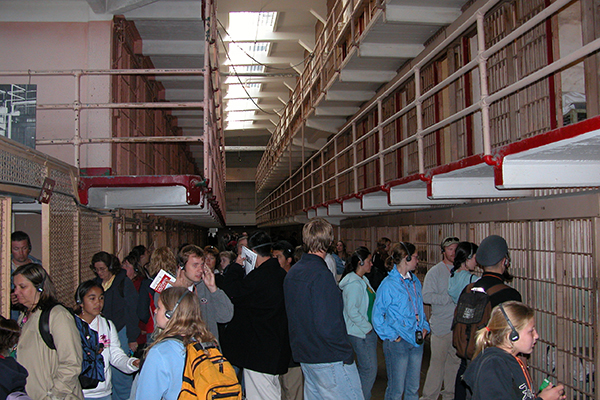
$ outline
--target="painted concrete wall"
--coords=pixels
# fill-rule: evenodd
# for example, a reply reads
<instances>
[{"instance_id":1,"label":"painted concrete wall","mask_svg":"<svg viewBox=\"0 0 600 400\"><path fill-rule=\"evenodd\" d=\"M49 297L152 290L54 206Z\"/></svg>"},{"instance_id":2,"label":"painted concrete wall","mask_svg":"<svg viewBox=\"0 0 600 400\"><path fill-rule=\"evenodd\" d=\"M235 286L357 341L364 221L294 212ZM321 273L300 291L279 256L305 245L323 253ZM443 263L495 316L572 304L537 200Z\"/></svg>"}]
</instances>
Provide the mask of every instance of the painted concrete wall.
<instances>
[{"instance_id":1,"label":"painted concrete wall","mask_svg":"<svg viewBox=\"0 0 600 400\"><path fill-rule=\"evenodd\" d=\"M90 69L110 69L111 35L111 21L90 21L6 22L0 21L0 71L24 71ZM0 83L29 83L37 85L38 104L72 103L75 98L75 78L71 76L30 76L18 77L0 76ZM72 139L75 131L75 112L71 110L37 110L37 139ZM84 110L81 114L81 138L96 137L107 137L111 135L110 110ZM81 102L105 103L110 101L109 83L110 78L105 76L87 76L81 78ZM81 146L81 167L103 167L110 166L110 153L109 145L103 144ZM74 149L72 145L37 146L37 149L74 166ZM32 14L40 13L45 11L30 8ZM1 19L6 21L6 15ZM31 15L27 18L35 18Z\"/></svg>"}]
</instances>

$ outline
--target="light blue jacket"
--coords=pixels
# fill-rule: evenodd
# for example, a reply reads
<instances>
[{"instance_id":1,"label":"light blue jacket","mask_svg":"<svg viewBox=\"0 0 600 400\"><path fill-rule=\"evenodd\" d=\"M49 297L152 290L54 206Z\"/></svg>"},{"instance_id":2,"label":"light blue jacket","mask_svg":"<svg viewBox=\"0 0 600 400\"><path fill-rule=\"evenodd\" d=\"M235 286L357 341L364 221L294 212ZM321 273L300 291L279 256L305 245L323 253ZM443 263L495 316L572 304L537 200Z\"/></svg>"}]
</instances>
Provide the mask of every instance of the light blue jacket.
<instances>
[{"instance_id":1,"label":"light blue jacket","mask_svg":"<svg viewBox=\"0 0 600 400\"><path fill-rule=\"evenodd\" d=\"M451 276L449 280L448 293L452 298L455 304L457 304L459 299L460 295L465 287L470 283L477 281L479 278L477 275L473 274L466 270L454 272L454 276Z\"/></svg>"},{"instance_id":2,"label":"light blue jacket","mask_svg":"<svg viewBox=\"0 0 600 400\"><path fill-rule=\"evenodd\" d=\"M363 276L362 278L352 271L340 281L339 286L342 291L344 307L343 314L348 334L360 338L365 338L367 333L373 329L371 323L369 323L367 314L368 310L369 300L367 292L367 286L373 290L367 278Z\"/></svg>"},{"instance_id":3,"label":"light blue jacket","mask_svg":"<svg viewBox=\"0 0 600 400\"><path fill-rule=\"evenodd\" d=\"M411 273L411 279L403 279L395 266L387 277L383 280L378 289L373 311L373 327L381 339L394 341L399 337L416 347L415 332L424 330L431 331L425 315L422 294L422 285L416 276ZM415 306L419 316L419 321L417 321L415 313Z\"/></svg>"},{"instance_id":4,"label":"light blue jacket","mask_svg":"<svg viewBox=\"0 0 600 400\"><path fill-rule=\"evenodd\" d=\"M181 389L186 352L182 341L171 339L167 339L153 346L150 350L140 372L135 395L136 400L177 400Z\"/></svg>"}]
</instances>

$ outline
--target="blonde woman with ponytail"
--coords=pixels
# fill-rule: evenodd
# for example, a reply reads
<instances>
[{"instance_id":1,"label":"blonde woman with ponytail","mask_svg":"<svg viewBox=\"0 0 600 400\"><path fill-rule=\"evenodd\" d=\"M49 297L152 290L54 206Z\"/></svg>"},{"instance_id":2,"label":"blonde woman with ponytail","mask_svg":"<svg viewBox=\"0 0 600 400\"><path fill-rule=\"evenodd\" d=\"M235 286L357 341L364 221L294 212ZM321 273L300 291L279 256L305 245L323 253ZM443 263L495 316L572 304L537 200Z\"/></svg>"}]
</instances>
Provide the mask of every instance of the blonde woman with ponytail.
<instances>
[{"instance_id":1,"label":"blonde woman with ponytail","mask_svg":"<svg viewBox=\"0 0 600 400\"><path fill-rule=\"evenodd\" d=\"M140 400L177 400L181 389L187 344L195 341L202 342L209 342L215 340L214 336L209 332L205 323L202 319L199 300L197 296L186 288L180 287L172 287L161 292L155 314L156 327L154 341L146 351L146 356L139 377L135 391L135 399Z\"/></svg>"},{"instance_id":2,"label":"blonde woman with ponytail","mask_svg":"<svg viewBox=\"0 0 600 400\"><path fill-rule=\"evenodd\" d=\"M545 388L539 392L533 384L527 367L517 355L524 354L530 354L539 336L536 330L533 309L520 302L514 301L508 301L498 305L493 309L487 326L476 333L476 349L474 358L467 368L463 378L472 390L472 400L554 400L565 399L564 387L561 383L555 386L551 383Z\"/></svg>"}]
</instances>

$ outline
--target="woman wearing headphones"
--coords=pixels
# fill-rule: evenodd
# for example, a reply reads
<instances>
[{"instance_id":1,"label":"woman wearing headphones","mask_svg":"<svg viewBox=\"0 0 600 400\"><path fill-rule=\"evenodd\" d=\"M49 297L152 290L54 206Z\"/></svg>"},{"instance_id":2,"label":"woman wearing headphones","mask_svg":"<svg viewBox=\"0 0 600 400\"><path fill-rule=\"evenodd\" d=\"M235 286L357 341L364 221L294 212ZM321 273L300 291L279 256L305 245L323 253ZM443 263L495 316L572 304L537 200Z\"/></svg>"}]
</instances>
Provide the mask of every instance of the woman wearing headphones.
<instances>
[{"instance_id":1,"label":"woman wearing headphones","mask_svg":"<svg viewBox=\"0 0 600 400\"><path fill-rule=\"evenodd\" d=\"M469 242L460 242L456 248L454 260L448 287L448 293L452 298L455 304L458 303L458 300L463 289L470 283L475 281L480 278L473 273L477 267L476 255L478 248L476 244Z\"/></svg>"},{"instance_id":2,"label":"woman wearing headphones","mask_svg":"<svg viewBox=\"0 0 600 400\"><path fill-rule=\"evenodd\" d=\"M372 312L375 299L375 293L364 273L371 272L372 264L372 255L366 247L361 246L351 255L350 262L346 264L339 286L342 291L344 305L343 314L349 339L357 358L357 367L365 400L369 400L371 396L371 391L377 375L377 336L373 329L372 323Z\"/></svg>"},{"instance_id":3,"label":"woman wearing headphones","mask_svg":"<svg viewBox=\"0 0 600 400\"><path fill-rule=\"evenodd\" d=\"M112 400L112 382L111 365L117 368L126 374L130 374L137 371L139 367L140 360L136 358L129 358L124 352L121 347L116 327L113 322L100 315L104 305L104 290L101 285L93 280L88 280L80 284L77 289L75 295L76 306L75 313L88 324L91 329L97 332L104 362L104 371L105 381L99 382L97 387L83 390L84 398L98 400Z\"/></svg>"},{"instance_id":4,"label":"woman wearing headphones","mask_svg":"<svg viewBox=\"0 0 600 400\"><path fill-rule=\"evenodd\" d=\"M564 386L560 384L555 386L551 383L541 390L534 387L526 365L518 358L518 354L530 354L539 336L536 330L533 309L520 302L508 301L498 305L493 309L487 326L477 332L475 356L464 374L464 379L473 392L472 400L552 400L565 399Z\"/></svg>"},{"instance_id":5,"label":"woman wearing headphones","mask_svg":"<svg viewBox=\"0 0 600 400\"><path fill-rule=\"evenodd\" d=\"M81 371L82 359L82 348L80 336L70 311L58 304L55 288L51 279L41 265L30 263L18 267L12 274L15 286L15 293L20 304L24 306L26 310L21 313L18 321L21 326L21 334L17 347L17 361L29 372L26 388L28 395L34 399L64 399L68 400L83 399L82 389L78 378ZM50 349L42 338L39 327L42 311L51 309L49 317L49 331L54 340L55 349Z\"/></svg>"},{"instance_id":6,"label":"woman wearing headphones","mask_svg":"<svg viewBox=\"0 0 600 400\"><path fill-rule=\"evenodd\" d=\"M146 351L145 360L138 379L135 400L176 400L180 393L186 354L186 345L194 341L203 342L210 342L215 340L214 336L209 332L201 316L199 298L185 287L171 287L160 293L155 314L156 328L154 342Z\"/></svg>"},{"instance_id":7,"label":"woman wearing headphones","mask_svg":"<svg viewBox=\"0 0 600 400\"><path fill-rule=\"evenodd\" d=\"M388 276L382 282L378 289L373 312L373 325L380 338L382 339L387 371L388 383L384 400L401 400L404 392L404 400L417 400L419 387L424 338L430 330L424 311L421 283L413 273L418 263L418 256L414 245L407 242L399 242L392 247L388 261L394 264Z\"/></svg>"}]
</instances>

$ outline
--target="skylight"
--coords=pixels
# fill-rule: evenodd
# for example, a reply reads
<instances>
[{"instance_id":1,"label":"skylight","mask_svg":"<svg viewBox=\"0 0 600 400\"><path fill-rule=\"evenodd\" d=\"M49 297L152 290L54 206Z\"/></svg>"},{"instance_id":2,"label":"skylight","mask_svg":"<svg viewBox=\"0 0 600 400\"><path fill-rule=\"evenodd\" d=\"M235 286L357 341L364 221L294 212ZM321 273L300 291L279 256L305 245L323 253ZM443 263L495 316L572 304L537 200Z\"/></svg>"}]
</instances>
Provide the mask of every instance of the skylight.
<instances>
[{"instance_id":1,"label":"skylight","mask_svg":"<svg viewBox=\"0 0 600 400\"><path fill-rule=\"evenodd\" d=\"M243 85L239 84L232 84L228 86L226 98L241 98L239 97L245 98L249 96L247 95L253 96L257 95L261 87L261 83L248 83Z\"/></svg>"},{"instance_id":2,"label":"skylight","mask_svg":"<svg viewBox=\"0 0 600 400\"><path fill-rule=\"evenodd\" d=\"M254 38L258 33L273 32L277 16L277 12L229 12L229 26L228 33L234 40L237 38Z\"/></svg>"}]
</instances>

